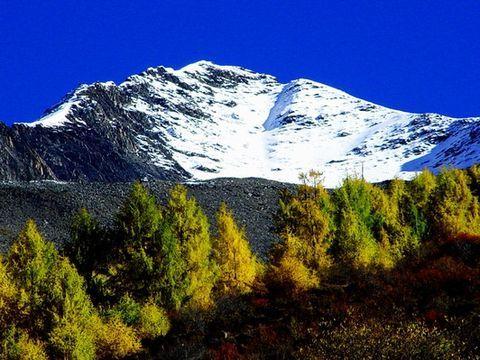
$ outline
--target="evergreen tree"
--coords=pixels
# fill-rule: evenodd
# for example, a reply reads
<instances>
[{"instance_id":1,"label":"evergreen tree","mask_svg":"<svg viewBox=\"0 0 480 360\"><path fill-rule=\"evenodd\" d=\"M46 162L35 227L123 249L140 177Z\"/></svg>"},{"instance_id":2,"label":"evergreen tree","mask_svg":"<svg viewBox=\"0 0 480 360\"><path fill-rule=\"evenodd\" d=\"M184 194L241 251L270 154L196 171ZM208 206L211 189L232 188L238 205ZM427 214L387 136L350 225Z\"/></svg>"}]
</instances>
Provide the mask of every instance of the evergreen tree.
<instances>
[{"instance_id":1,"label":"evergreen tree","mask_svg":"<svg viewBox=\"0 0 480 360\"><path fill-rule=\"evenodd\" d=\"M83 208L73 217L71 228L71 239L65 248L65 254L67 255L81 275L85 278L90 293L94 298L98 297L99 290L95 286L94 279L96 275L107 263L109 254L111 253L112 247L110 240L105 231L101 227L96 219L89 213L87 209Z\"/></svg>"},{"instance_id":2,"label":"evergreen tree","mask_svg":"<svg viewBox=\"0 0 480 360\"><path fill-rule=\"evenodd\" d=\"M110 266L110 283L117 298L123 294L130 294L136 299L142 302L152 298L161 305L171 308L178 309L185 297L186 286L183 280L186 267L179 239L174 233L170 217L162 217L162 210L157 204L155 199L144 186L137 182L133 186L117 217L117 224L116 237L122 240L117 246L113 262L114 266Z\"/></svg>"},{"instance_id":3,"label":"evergreen tree","mask_svg":"<svg viewBox=\"0 0 480 360\"><path fill-rule=\"evenodd\" d=\"M351 208L346 208L338 211L338 224L336 232L335 241L332 247L332 251L336 259L342 263L346 263L358 267L364 267L373 265L379 254L379 247L377 243L364 220L360 215Z\"/></svg>"},{"instance_id":4,"label":"evergreen tree","mask_svg":"<svg viewBox=\"0 0 480 360\"><path fill-rule=\"evenodd\" d=\"M368 183L362 179L352 178L346 178L341 187L334 192L333 198L336 210L335 215L337 226L332 252L337 260L361 267L377 266L389 268L407 255L415 254L419 246L419 241L426 231L424 219L415 205L412 194L410 194L404 181L395 178L390 184L386 190Z\"/></svg>"},{"instance_id":5,"label":"evergreen tree","mask_svg":"<svg viewBox=\"0 0 480 360\"><path fill-rule=\"evenodd\" d=\"M222 203L217 215L218 235L214 242L215 256L217 262L219 266L219 280L218 284L220 292L224 294L235 294L249 292L255 280L260 269L260 264L256 257L252 252L248 241L246 238L244 230L239 228L234 219L232 212Z\"/></svg>"},{"instance_id":6,"label":"evergreen tree","mask_svg":"<svg viewBox=\"0 0 480 360\"><path fill-rule=\"evenodd\" d=\"M187 285L184 281L184 274L186 270L186 262L182 255L182 249L179 240L174 234L172 226L168 220L165 218L157 234L156 240L158 241L158 252L154 259L155 264L153 278L150 287L150 296L157 300L158 303L167 308L178 310L186 298Z\"/></svg>"},{"instance_id":7,"label":"evergreen tree","mask_svg":"<svg viewBox=\"0 0 480 360\"><path fill-rule=\"evenodd\" d=\"M161 251L157 233L160 228L162 219L160 209L156 202L155 198L139 181L133 184L129 195L125 200L117 216L117 230L115 236L120 241L117 245L117 254L113 260L114 266L109 269L113 273L110 282L117 296L122 294L131 293L135 298L143 299L150 296L149 289L151 285L156 266L154 259Z\"/></svg>"},{"instance_id":8,"label":"evergreen tree","mask_svg":"<svg viewBox=\"0 0 480 360\"><path fill-rule=\"evenodd\" d=\"M474 196L479 197L480 195L480 165L476 164L478 165L474 165L467 170L467 174L469 178L469 182L472 193Z\"/></svg>"},{"instance_id":9,"label":"evergreen tree","mask_svg":"<svg viewBox=\"0 0 480 360\"><path fill-rule=\"evenodd\" d=\"M399 260L405 256L416 255L420 246L420 242L426 234L427 228L425 214L414 201L406 182L395 178L390 184L385 195L386 206L382 209L386 219L385 226L391 246L390 250L395 260Z\"/></svg>"},{"instance_id":10,"label":"evergreen tree","mask_svg":"<svg viewBox=\"0 0 480 360\"><path fill-rule=\"evenodd\" d=\"M134 246L147 247L150 243L150 241L155 235L160 226L161 220L161 213L154 197L140 182L135 182L117 217L117 222L121 237L122 242L127 246Z\"/></svg>"}]
</instances>

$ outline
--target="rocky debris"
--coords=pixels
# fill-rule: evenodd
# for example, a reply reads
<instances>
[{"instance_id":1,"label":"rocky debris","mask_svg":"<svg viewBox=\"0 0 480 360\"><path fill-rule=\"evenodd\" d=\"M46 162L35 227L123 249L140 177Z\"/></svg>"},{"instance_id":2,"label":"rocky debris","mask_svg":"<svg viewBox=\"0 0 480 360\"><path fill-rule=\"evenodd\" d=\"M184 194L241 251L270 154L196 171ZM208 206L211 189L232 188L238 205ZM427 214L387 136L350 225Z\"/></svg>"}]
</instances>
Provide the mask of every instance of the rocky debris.
<instances>
[{"instance_id":1,"label":"rocky debris","mask_svg":"<svg viewBox=\"0 0 480 360\"><path fill-rule=\"evenodd\" d=\"M65 183L50 181L38 182L8 182L0 183L0 249L5 250L21 229L27 219L33 218L46 238L54 242L60 247L69 239L69 228L72 216L79 208L86 207L105 225L111 224L115 214L130 190L131 183L102 183L98 182L82 183ZM293 189L294 185L254 178L240 179L222 178L203 182L186 183L189 193L195 197L211 221L213 233L215 229L215 214L221 202L225 202L232 209L239 224L244 226L253 249L264 257L272 243L278 240L273 228L273 217L278 208L279 191L288 188ZM169 190L175 183L167 181L151 181L145 183L162 204L165 200Z\"/></svg>"}]
</instances>

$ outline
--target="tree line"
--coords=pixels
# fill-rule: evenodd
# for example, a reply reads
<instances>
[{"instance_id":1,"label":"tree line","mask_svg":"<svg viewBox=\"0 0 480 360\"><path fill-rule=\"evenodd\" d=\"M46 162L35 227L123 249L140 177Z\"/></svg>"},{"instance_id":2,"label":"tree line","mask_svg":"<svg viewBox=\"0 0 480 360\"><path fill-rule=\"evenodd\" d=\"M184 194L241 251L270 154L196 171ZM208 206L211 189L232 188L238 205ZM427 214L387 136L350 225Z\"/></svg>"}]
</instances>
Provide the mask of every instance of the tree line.
<instances>
[{"instance_id":1,"label":"tree line","mask_svg":"<svg viewBox=\"0 0 480 360\"><path fill-rule=\"evenodd\" d=\"M272 249L267 262L263 261L251 251L244 229L237 224L231 210L223 203L217 212L217 231L212 235L207 218L196 201L181 184L173 187L165 204L160 204L144 185L136 181L115 217L113 225L104 227L85 209L80 209L72 221L71 240L60 250L43 238L33 220L29 220L9 249L0 259L0 353L6 359L38 359L57 358L80 359L133 357L148 353L161 353L166 343L161 340L178 333L209 333L208 325L229 299L255 298L252 303L256 306L264 299L286 296L298 299L311 292L355 281L357 275L385 274L408 264L417 264L445 241L480 232L480 166L465 170L445 169L436 176L425 169L410 182L396 179L382 186L374 185L355 177L346 178L339 188L329 192L321 185L321 173L313 171L301 177L303 183L294 190L282 192L275 224L280 240ZM237 353L236 342L233 347L223 351Z\"/></svg>"}]
</instances>

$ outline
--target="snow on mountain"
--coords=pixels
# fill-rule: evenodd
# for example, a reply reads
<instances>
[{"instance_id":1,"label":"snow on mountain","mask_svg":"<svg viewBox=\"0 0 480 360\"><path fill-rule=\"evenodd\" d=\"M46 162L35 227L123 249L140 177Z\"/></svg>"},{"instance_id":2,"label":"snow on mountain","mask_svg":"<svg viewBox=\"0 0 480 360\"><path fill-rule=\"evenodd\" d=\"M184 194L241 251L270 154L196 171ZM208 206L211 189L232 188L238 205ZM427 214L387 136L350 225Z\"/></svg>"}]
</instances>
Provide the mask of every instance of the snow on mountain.
<instances>
[{"instance_id":1,"label":"snow on mountain","mask_svg":"<svg viewBox=\"0 0 480 360\"><path fill-rule=\"evenodd\" d=\"M389 109L354 97L344 92L310 80L300 79L282 85L274 77L233 66L220 66L202 60L178 70L163 67L151 68L140 74L132 76L118 86L111 82L81 86L62 103L40 120L32 123L15 125L19 132L38 131L47 143L37 152L50 154L46 161L60 179L125 180L133 177L150 178L166 178L202 180L218 177L259 177L288 182L297 182L299 173L314 169L323 171L326 186L335 187L346 175L363 174L367 180L377 182L397 177L408 178L424 167L435 169L448 165L467 167L480 160L478 118L457 119L435 114L415 114ZM59 143L68 154L78 152L86 141L85 150L91 153L82 155L81 164L88 163L85 170L78 169L79 160L69 154L66 166L61 153L55 153ZM117 163L102 170L108 158L101 157L106 150ZM59 141L59 133L69 134Z\"/></svg>"}]
</instances>

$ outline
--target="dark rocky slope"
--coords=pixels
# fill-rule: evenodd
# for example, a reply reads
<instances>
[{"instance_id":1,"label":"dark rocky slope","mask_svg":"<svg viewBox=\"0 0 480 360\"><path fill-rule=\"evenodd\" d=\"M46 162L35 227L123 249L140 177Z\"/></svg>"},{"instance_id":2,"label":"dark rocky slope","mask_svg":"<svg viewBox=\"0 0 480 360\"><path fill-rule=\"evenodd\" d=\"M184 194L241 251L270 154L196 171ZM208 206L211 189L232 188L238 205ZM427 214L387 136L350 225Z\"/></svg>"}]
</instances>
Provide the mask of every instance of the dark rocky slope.
<instances>
[{"instance_id":1,"label":"dark rocky slope","mask_svg":"<svg viewBox=\"0 0 480 360\"><path fill-rule=\"evenodd\" d=\"M130 189L131 183L59 183L46 181L44 182L12 182L0 184L0 248L6 249L28 218L35 219L43 234L59 246L69 238L69 227L72 216L80 207L87 207L104 224L109 224ZM225 179L186 184L190 194L195 196L210 219L213 226L216 211L223 200L232 208L239 223L245 226L247 234L256 252L264 255L272 242L277 239L273 231L273 216L277 209L280 189L292 188L292 185L255 178L241 179ZM146 184L162 203L166 199L168 189L174 184L166 181L153 181Z\"/></svg>"}]
</instances>

